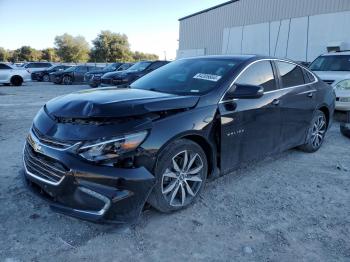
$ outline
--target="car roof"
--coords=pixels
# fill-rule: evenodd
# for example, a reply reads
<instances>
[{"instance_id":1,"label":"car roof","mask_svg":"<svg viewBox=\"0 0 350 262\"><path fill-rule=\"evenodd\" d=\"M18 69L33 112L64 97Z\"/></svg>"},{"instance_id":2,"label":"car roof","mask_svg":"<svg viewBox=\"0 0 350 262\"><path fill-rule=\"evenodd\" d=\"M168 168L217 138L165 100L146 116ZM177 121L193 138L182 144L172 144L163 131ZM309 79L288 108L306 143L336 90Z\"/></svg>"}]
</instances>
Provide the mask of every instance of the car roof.
<instances>
[{"instance_id":1,"label":"car roof","mask_svg":"<svg viewBox=\"0 0 350 262\"><path fill-rule=\"evenodd\" d=\"M350 51L344 51L342 52L336 52L326 53L320 56L339 56L346 55L350 55Z\"/></svg>"}]
</instances>

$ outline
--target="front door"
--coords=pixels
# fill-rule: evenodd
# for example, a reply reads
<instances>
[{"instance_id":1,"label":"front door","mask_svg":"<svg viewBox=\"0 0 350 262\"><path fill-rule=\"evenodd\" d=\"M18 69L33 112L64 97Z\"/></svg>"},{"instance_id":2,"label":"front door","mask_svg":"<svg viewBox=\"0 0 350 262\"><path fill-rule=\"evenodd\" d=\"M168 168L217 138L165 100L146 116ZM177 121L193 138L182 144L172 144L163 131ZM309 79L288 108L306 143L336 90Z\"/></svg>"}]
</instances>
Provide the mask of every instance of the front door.
<instances>
[{"instance_id":1,"label":"front door","mask_svg":"<svg viewBox=\"0 0 350 262\"><path fill-rule=\"evenodd\" d=\"M226 172L237 167L243 162L260 159L267 155L278 151L278 146L280 139L281 124L279 105L280 94L277 90L276 80L270 60L263 60L252 64L247 68L235 82L236 84L257 85L264 87L264 95L256 99L236 99L233 101L220 102L219 107L221 122L221 166L222 172Z\"/></svg>"}]
</instances>

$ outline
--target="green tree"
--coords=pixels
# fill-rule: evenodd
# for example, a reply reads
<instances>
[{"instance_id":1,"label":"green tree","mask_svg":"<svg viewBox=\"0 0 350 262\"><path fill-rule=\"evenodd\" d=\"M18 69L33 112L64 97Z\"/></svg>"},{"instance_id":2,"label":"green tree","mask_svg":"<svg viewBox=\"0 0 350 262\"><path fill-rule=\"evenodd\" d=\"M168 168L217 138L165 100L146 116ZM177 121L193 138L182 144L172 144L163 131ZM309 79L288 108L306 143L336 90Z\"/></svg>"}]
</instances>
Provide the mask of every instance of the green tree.
<instances>
[{"instance_id":1,"label":"green tree","mask_svg":"<svg viewBox=\"0 0 350 262\"><path fill-rule=\"evenodd\" d=\"M6 62L7 60L8 62L9 56L9 52L5 49L1 47L0 48L0 61Z\"/></svg>"},{"instance_id":2,"label":"green tree","mask_svg":"<svg viewBox=\"0 0 350 262\"><path fill-rule=\"evenodd\" d=\"M91 61L98 62L107 62L124 61L128 61L132 60L131 52L130 51L130 47L127 36L124 34L114 33L110 31L101 31L101 33L92 41L93 45L91 52Z\"/></svg>"},{"instance_id":3,"label":"green tree","mask_svg":"<svg viewBox=\"0 0 350 262\"><path fill-rule=\"evenodd\" d=\"M159 59L158 55L145 53L137 51L135 51L132 55L134 61L147 60L157 60Z\"/></svg>"},{"instance_id":4,"label":"green tree","mask_svg":"<svg viewBox=\"0 0 350 262\"><path fill-rule=\"evenodd\" d=\"M40 61L41 55L41 51L35 49L30 47L31 46L22 46L22 47L13 51L11 60L15 61L13 62L20 61Z\"/></svg>"},{"instance_id":5,"label":"green tree","mask_svg":"<svg viewBox=\"0 0 350 262\"><path fill-rule=\"evenodd\" d=\"M89 53L90 51L89 46L84 37L80 36L78 36L74 37L66 33L58 37L57 35L55 38L55 45L57 49L57 53L61 60L61 61L66 62L84 62L88 61L89 57Z\"/></svg>"},{"instance_id":6,"label":"green tree","mask_svg":"<svg viewBox=\"0 0 350 262\"><path fill-rule=\"evenodd\" d=\"M59 62L60 60L59 55L58 57L56 49L52 48L47 48L43 50L42 49L42 54L41 59L46 61L55 62Z\"/></svg>"}]
</instances>

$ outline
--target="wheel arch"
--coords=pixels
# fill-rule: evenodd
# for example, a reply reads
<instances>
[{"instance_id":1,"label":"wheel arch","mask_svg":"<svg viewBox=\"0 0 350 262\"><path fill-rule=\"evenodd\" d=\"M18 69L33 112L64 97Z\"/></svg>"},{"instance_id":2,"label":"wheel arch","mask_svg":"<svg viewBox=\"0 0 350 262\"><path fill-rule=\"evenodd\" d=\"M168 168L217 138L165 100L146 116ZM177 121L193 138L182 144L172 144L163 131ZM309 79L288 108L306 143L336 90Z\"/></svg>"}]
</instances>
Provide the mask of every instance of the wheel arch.
<instances>
[{"instance_id":1,"label":"wheel arch","mask_svg":"<svg viewBox=\"0 0 350 262\"><path fill-rule=\"evenodd\" d=\"M322 105L318 107L318 110L324 113L326 118L327 124L327 128L329 127L331 114L329 109L326 105Z\"/></svg>"},{"instance_id":2,"label":"wheel arch","mask_svg":"<svg viewBox=\"0 0 350 262\"><path fill-rule=\"evenodd\" d=\"M180 139L186 139L196 143L197 144L202 148L206 155L208 163L208 176L206 177L210 178L215 175L216 175L217 165L217 157L216 146L212 143L205 137L201 134L199 134L194 132L186 133L188 132L181 134L176 136L171 139L165 144L162 147L159 151L159 155L164 149L164 148L173 142Z\"/></svg>"},{"instance_id":3,"label":"wheel arch","mask_svg":"<svg viewBox=\"0 0 350 262\"><path fill-rule=\"evenodd\" d=\"M22 76L17 74L13 75L12 75L10 79L11 82L12 80L13 79L17 77L21 79L23 81L24 80Z\"/></svg>"}]
</instances>

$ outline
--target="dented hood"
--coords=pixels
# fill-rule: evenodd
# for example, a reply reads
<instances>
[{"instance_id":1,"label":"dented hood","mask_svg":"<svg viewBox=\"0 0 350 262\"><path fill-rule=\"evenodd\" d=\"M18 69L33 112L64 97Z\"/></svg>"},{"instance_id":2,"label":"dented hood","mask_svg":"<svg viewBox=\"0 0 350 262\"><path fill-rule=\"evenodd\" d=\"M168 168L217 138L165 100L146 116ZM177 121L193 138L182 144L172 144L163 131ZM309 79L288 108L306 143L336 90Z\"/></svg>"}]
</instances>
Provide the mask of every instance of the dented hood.
<instances>
[{"instance_id":1,"label":"dented hood","mask_svg":"<svg viewBox=\"0 0 350 262\"><path fill-rule=\"evenodd\" d=\"M46 109L49 114L56 117L69 118L114 117L122 117L140 115L152 112L167 110L188 108L193 107L197 104L199 97L197 96L182 96L145 90L137 89L100 88L102 89L91 89L81 91L58 97L49 101L46 105Z\"/></svg>"}]
</instances>

